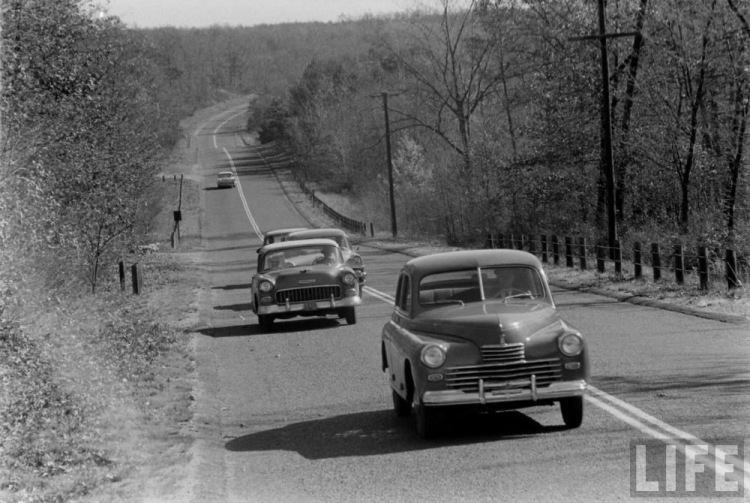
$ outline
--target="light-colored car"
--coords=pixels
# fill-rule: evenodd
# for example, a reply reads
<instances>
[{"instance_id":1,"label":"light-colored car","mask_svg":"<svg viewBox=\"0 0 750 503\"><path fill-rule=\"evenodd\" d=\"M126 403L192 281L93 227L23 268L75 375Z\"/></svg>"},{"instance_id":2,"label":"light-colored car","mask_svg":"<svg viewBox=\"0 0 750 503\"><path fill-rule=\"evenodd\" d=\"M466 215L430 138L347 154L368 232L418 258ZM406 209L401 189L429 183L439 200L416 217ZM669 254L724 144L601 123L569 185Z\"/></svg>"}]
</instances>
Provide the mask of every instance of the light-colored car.
<instances>
[{"instance_id":1,"label":"light-colored car","mask_svg":"<svg viewBox=\"0 0 750 503\"><path fill-rule=\"evenodd\" d=\"M352 248L347 235L345 231L337 228L320 228L316 229L309 229L292 232L286 236L285 240L295 240L321 238L334 240L339 245L345 262L356 271L360 283L362 286L365 282L367 274L364 269L364 265L361 255Z\"/></svg>"},{"instance_id":2,"label":"light-colored car","mask_svg":"<svg viewBox=\"0 0 750 503\"><path fill-rule=\"evenodd\" d=\"M415 415L418 435L428 437L438 434L447 412L457 408L481 411L516 409L559 403L564 423L569 428L579 427L582 422L589 370L587 346L581 332L563 320L554 303L542 265L536 257L526 252L512 250L475 250L442 253L411 259L400 271L393 314L382 330L381 347L382 365L391 387L394 410L399 416Z\"/></svg>"},{"instance_id":3,"label":"light-colored car","mask_svg":"<svg viewBox=\"0 0 750 503\"><path fill-rule=\"evenodd\" d=\"M326 239L312 239L274 243L262 247L258 253L257 270L251 281L252 309L257 316L259 325L264 329L270 329L275 319L287 319L299 316L318 316L335 315L346 320L348 324L356 324L356 307L362 303L357 277L353 269L344 263L340 249L336 242Z\"/></svg>"},{"instance_id":4,"label":"light-colored car","mask_svg":"<svg viewBox=\"0 0 750 503\"><path fill-rule=\"evenodd\" d=\"M291 233L298 231L307 230L303 227L296 227L294 228L288 228L276 229L268 231L264 234L263 239L263 246L274 243L279 242L285 241L287 236Z\"/></svg>"},{"instance_id":5,"label":"light-colored car","mask_svg":"<svg viewBox=\"0 0 750 503\"><path fill-rule=\"evenodd\" d=\"M230 188L236 186L236 177L232 171L223 171L218 174L217 179L217 188Z\"/></svg>"}]
</instances>

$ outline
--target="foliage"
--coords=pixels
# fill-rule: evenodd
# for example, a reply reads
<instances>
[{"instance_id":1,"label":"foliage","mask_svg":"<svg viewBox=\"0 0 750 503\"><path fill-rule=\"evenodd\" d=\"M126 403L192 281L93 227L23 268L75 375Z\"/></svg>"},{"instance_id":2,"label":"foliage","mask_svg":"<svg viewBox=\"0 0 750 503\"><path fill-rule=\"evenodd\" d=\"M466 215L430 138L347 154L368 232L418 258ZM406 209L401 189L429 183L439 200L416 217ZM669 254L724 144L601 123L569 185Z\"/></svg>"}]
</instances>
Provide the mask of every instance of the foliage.
<instances>
[{"instance_id":1,"label":"foliage","mask_svg":"<svg viewBox=\"0 0 750 503\"><path fill-rule=\"evenodd\" d=\"M519 3L485 0L472 3L472 10L455 9L448 1L436 2L438 9L397 17L378 24L363 25L363 39L373 40L370 51L312 62L291 89L288 98L293 147L301 168L320 185L331 179L351 181L336 189L388 198L382 136L382 118L362 104L388 90L392 140L397 166L418 163L430 172L417 191L410 177L402 177L396 185L397 210L401 229L430 229L455 241L482 229L510 232L583 232L604 235L606 195L601 157L600 111L601 95L600 53L598 43L570 39L597 32L596 5L572 0L532 0L519 9ZM613 135L618 187L617 208L620 229L625 233L662 227L669 232L724 243L737 243L750 227L747 199L748 42L750 7L733 1L696 0L687 8L644 1L609 3L606 14L609 31L631 32L638 28L640 35L608 39ZM372 154L359 157L358 171L371 175L365 178L353 178L345 160L365 152ZM344 67L356 84L344 90L334 84L335 76ZM456 115L455 103L470 105ZM421 152L417 158L406 159L407 152ZM369 220L388 221L384 214Z\"/></svg>"},{"instance_id":2,"label":"foliage","mask_svg":"<svg viewBox=\"0 0 750 503\"><path fill-rule=\"evenodd\" d=\"M0 395L0 469L5 475L0 490L6 496L14 494L18 501L65 501L88 494L99 485L117 479L127 465L115 448L105 426L109 416L122 414L120 404L131 400L125 381L130 386L152 386L155 370L161 368L161 360L176 341L173 331L160 324L144 321L143 312L134 309L133 302L115 296L104 297L76 308L71 302L48 306L55 314L54 331L41 338L25 332L6 312L0 309L0 373L3 385ZM109 320L100 325L98 319Z\"/></svg>"},{"instance_id":3,"label":"foliage","mask_svg":"<svg viewBox=\"0 0 750 503\"><path fill-rule=\"evenodd\" d=\"M175 139L176 122L169 109L158 102L161 77L147 58L145 49L114 19L92 17L78 0L44 1L5 0L3 4L3 86L2 161L7 213L3 222L3 249L15 248L33 264L49 262L48 284L54 288L65 280L57 274L87 280L93 292L96 288L99 270L136 240L138 228L146 222L149 187L163 152Z\"/></svg>"}]
</instances>

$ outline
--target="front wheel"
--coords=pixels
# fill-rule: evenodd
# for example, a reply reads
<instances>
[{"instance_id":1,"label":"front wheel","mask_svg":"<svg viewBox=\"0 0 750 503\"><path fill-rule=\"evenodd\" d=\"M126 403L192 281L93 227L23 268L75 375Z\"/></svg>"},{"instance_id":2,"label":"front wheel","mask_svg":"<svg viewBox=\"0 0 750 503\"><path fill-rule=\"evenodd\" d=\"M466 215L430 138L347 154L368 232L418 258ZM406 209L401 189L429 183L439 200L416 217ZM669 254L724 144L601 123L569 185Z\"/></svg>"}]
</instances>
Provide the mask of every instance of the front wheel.
<instances>
[{"instance_id":1,"label":"front wheel","mask_svg":"<svg viewBox=\"0 0 750 503\"><path fill-rule=\"evenodd\" d=\"M583 397L575 397L565 398L560 400L561 413L565 424L567 428L577 428L582 424L584 407Z\"/></svg>"},{"instance_id":2,"label":"front wheel","mask_svg":"<svg viewBox=\"0 0 750 503\"><path fill-rule=\"evenodd\" d=\"M393 408L395 412L398 417L406 417L410 415L411 411L411 404L406 400L399 395L396 391L392 389L392 394Z\"/></svg>"},{"instance_id":3,"label":"front wheel","mask_svg":"<svg viewBox=\"0 0 750 503\"><path fill-rule=\"evenodd\" d=\"M417 398L415 392L415 397L412 405L415 415L417 434L424 439L430 439L436 437L440 431L440 426L441 414L433 407L426 406Z\"/></svg>"},{"instance_id":4,"label":"front wheel","mask_svg":"<svg viewBox=\"0 0 750 503\"><path fill-rule=\"evenodd\" d=\"M356 324L357 320L356 316L356 312L354 307L349 307L344 310L344 316L346 320L347 324L351 325Z\"/></svg>"}]
</instances>

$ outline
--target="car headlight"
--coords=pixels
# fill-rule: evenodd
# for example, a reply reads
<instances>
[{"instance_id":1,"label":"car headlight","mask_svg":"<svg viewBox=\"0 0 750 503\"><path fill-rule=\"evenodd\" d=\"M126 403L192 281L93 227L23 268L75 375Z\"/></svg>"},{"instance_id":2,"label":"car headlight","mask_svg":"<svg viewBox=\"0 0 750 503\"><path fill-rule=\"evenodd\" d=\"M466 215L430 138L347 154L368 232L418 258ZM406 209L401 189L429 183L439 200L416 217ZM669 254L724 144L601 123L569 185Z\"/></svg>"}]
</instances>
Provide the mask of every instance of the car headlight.
<instances>
[{"instance_id":1,"label":"car headlight","mask_svg":"<svg viewBox=\"0 0 750 503\"><path fill-rule=\"evenodd\" d=\"M353 266L361 266L363 262L361 257L355 255L350 258L347 262L349 264Z\"/></svg>"},{"instance_id":2,"label":"car headlight","mask_svg":"<svg viewBox=\"0 0 750 503\"><path fill-rule=\"evenodd\" d=\"M437 368L443 365L445 361L446 357L446 353L440 346L434 345L429 345L422 349L421 356L421 360L427 367L432 368Z\"/></svg>"},{"instance_id":3,"label":"car headlight","mask_svg":"<svg viewBox=\"0 0 750 503\"><path fill-rule=\"evenodd\" d=\"M274 284L269 281L265 280L260 282L258 288L261 292L266 293L270 292L274 287Z\"/></svg>"},{"instance_id":4,"label":"car headlight","mask_svg":"<svg viewBox=\"0 0 750 503\"><path fill-rule=\"evenodd\" d=\"M350 285L348 286L354 285L357 281L356 275L354 273L350 272L346 271L348 272L343 273L341 277L341 281L346 285Z\"/></svg>"},{"instance_id":5,"label":"car headlight","mask_svg":"<svg viewBox=\"0 0 750 503\"><path fill-rule=\"evenodd\" d=\"M567 356L576 356L580 354L583 350L583 340L578 334L568 333L559 338L559 347L561 352Z\"/></svg>"}]
</instances>

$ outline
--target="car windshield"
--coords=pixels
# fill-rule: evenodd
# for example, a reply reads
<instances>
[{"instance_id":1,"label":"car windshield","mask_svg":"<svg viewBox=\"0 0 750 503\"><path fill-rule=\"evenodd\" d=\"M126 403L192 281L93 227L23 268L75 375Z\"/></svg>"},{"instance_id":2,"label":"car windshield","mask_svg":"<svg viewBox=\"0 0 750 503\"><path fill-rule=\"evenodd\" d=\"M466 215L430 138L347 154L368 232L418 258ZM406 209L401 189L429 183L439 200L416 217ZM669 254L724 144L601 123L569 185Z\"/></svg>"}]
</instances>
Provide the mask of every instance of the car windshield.
<instances>
[{"instance_id":1,"label":"car windshield","mask_svg":"<svg viewBox=\"0 0 750 503\"><path fill-rule=\"evenodd\" d=\"M234 175L230 172L221 172L223 173L219 173L218 177L221 178L230 178Z\"/></svg>"},{"instance_id":2,"label":"car windshield","mask_svg":"<svg viewBox=\"0 0 750 503\"><path fill-rule=\"evenodd\" d=\"M301 266L324 265L328 266L333 265L340 265L342 261L341 255L339 250L336 246L324 245L314 245L286 248L282 250L277 250L266 253L261 261L261 271L263 272Z\"/></svg>"},{"instance_id":3,"label":"car windshield","mask_svg":"<svg viewBox=\"0 0 750 503\"><path fill-rule=\"evenodd\" d=\"M541 277L535 269L524 266L502 266L444 272L428 275L422 278L419 285L419 299L420 305L432 305L450 303L468 303L491 299L499 299L507 301L514 299L536 299L545 298L545 291Z\"/></svg>"}]
</instances>

